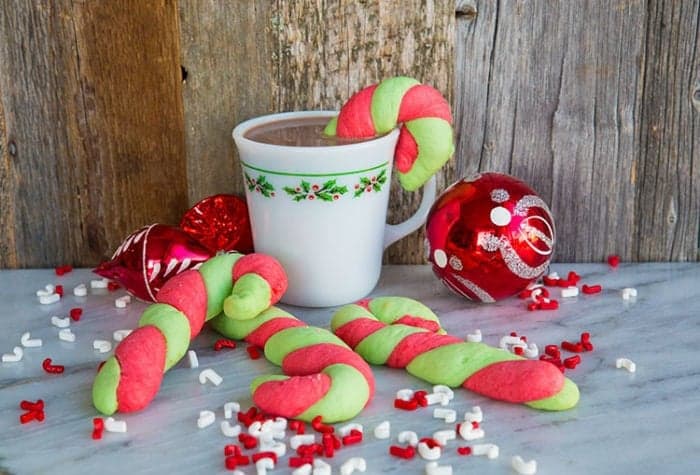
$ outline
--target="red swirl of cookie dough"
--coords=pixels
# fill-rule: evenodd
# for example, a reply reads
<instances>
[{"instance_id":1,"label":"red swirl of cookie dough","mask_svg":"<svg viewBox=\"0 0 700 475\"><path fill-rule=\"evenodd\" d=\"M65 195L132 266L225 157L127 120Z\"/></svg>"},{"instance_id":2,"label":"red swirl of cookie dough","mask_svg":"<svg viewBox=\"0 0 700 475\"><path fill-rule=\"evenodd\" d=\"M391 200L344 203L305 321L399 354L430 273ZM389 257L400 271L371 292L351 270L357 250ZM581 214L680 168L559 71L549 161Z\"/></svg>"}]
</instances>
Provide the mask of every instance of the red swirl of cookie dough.
<instances>
[{"instance_id":1,"label":"red swirl of cookie dough","mask_svg":"<svg viewBox=\"0 0 700 475\"><path fill-rule=\"evenodd\" d=\"M267 358L272 362L281 366L285 375L267 375L256 378L251 385L253 401L263 411L269 414L307 421L319 416L327 423L342 421L356 416L373 397L375 383L371 370L365 361L337 337L327 330L309 326L283 310L273 307L250 319L242 320L223 315L211 320L212 327L229 338L243 339L256 346L263 347Z\"/></svg>"},{"instance_id":2,"label":"red swirl of cookie dough","mask_svg":"<svg viewBox=\"0 0 700 475\"><path fill-rule=\"evenodd\" d=\"M439 321L432 311L417 301L402 297L381 297L342 307L332 317L331 326L335 334L339 337L371 364L385 364L392 367L404 368L410 373L433 384L443 384L453 387L462 386L472 391L497 400L515 403L522 403L535 408L546 410L565 410L575 406L579 398L578 388L553 365L544 361L524 359L509 352L480 343L466 342L456 337L441 333Z\"/></svg>"},{"instance_id":3,"label":"red swirl of cookie dough","mask_svg":"<svg viewBox=\"0 0 700 475\"><path fill-rule=\"evenodd\" d=\"M185 355L191 341L200 331L205 322L222 312L225 300L239 318L250 319L276 302L286 287L286 276L280 264L273 257L257 254L245 256L235 253L219 255L208 260L197 270L189 270L171 278L156 295L156 303L146 308L139 321L139 327L117 346L113 355L100 368L93 384L93 403L100 412L107 414L140 410L147 406L157 394L165 372L173 366Z\"/></svg>"},{"instance_id":4,"label":"red swirl of cookie dough","mask_svg":"<svg viewBox=\"0 0 700 475\"><path fill-rule=\"evenodd\" d=\"M341 109L337 118L331 120L324 131L328 135L349 138L368 138L388 133L398 125L401 126L394 157L395 168L398 172L399 181L405 190L412 191L423 185L454 154L452 116L449 104L439 91L414 79L406 77L394 77L363 89L351 97Z\"/></svg>"}]
</instances>

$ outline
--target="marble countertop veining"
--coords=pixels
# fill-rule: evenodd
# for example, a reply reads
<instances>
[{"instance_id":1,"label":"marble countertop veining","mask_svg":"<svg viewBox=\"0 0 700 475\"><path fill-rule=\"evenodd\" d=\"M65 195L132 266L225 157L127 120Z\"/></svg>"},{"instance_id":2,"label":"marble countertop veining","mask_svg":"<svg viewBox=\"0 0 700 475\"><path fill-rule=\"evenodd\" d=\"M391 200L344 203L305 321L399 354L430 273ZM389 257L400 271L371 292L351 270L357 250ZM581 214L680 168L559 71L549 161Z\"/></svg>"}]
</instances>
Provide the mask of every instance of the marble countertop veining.
<instances>
[{"instance_id":1,"label":"marble countertop veining","mask_svg":"<svg viewBox=\"0 0 700 475\"><path fill-rule=\"evenodd\" d=\"M697 473L700 456L700 264L624 264L614 271L604 264L558 264L551 267L562 275L573 269L583 276L582 283L601 283L604 293L561 300L557 311L527 312L524 302L514 297L491 305L475 304L452 294L432 274L429 266L387 266L373 295L403 295L421 300L436 311L447 331L462 337L479 327L486 342L497 346L501 336L514 330L542 348L547 344L577 339L582 331L589 331L596 350L582 354L582 364L566 373L579 386L582 398L577 408L566 412L550 413L492 401L460 388L450 406L461 415L476 404L483 408L486 437L476 443L496 443L500 448L500 458L460 457L454 447L470 443L451 441L439 462L453 465L454 473L511 474L510 459L514 455L537 460L539 474L568 474ZM95 277L87 269L79 269L59 278L48 270L0 271L0 353L10 353L24 331L44 340L43 348L27 348L22 362L0 364L0 473L19 474L54 473L225 473L223 448L229 441L219 429L224 402L236 400L246 409L250 404L248 385L256 375L279 370L264 359L250 361L243 345L232 351L215 352L211 346L218 336L207 328L191 345L199 355L200 370L189 369L184 361L167 373L158 395L147 410L116 417L128 422L128 433L106 433L101 441L91 440L92 420L97 414L91 404L91 385L97 364L107 356L92 349L93 339L110 339L114 330L134 327L146 304L136 301L123 310L114 307L114 299L125 292L93 292L83 299L72 295L72 288ZM367 459L367 473L425 474L425 462L418 457L408 462L388 456L388 448L400 430L414 430L425 437L447 425L432 417L432 408L409 412L394 410L391 404L397 389L431 387L401 370L376 367L377 396L356 421L365 425L365 442L339 450L331 461L334 474L344 460L357 455ZM70 325L76 335L75 343L61 342L49 320L52 315L65 316L76 305L85 309L81 320ZM46 421L20 425L20 400L45 400ZM281 305L308 323L326 327L334 309L303 309ZM49 283L61 283L66 296L57 304L40 305L34 292ZM202 368L213 368L225 379L219 387L198 384L198 374ZM377 440L371 435L373 427L385 419L392 421L392 440ZM200 431L195 425L200 409L216 410L217 423ZM63 375L45 374L40 365L46 356L67 368ZM636 374L615 368L615 359L625 355L637 364ZM618 290L624 287L635 287L639 293L635 301L623 301ZM285 456L272 473L291 473ZM244 468L245 473L256 473L253 465Z\"/></svg>"}]
</instances>

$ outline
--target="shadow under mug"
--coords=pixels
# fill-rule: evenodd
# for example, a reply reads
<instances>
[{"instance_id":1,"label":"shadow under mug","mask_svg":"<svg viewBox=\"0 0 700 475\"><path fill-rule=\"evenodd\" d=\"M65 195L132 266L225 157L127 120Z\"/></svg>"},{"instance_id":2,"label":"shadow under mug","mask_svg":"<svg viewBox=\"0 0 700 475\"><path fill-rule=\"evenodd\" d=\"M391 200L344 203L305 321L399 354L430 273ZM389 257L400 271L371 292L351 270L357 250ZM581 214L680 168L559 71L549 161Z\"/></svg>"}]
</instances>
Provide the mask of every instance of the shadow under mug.
<instances>
[{"instance_id":1,"label":"shadow under mug","mask_svg":"<svg viewBox=\"0 0 700 475\"><path fill-rule=\"evenodd\" d=\"M333 111L305 111L267 115L245 121L234 128L233 137L239 152L243 172L255 251L273 256L279 260L287 272L289 286L282 299L282 303L310 307L325 307L345 304L363 298L373 290L380 276L383 252L386 247L422 226L435 197L435 177L431 178L424 187L422 201L415 214L399 225L386 224L394 152L399 134L398 129L378 138L343 145L323 146L291 146L256 142L244 136L251 128L267 123L297 118L320 117L330 119L338 114Z\"/></svg>"}]
</instances>

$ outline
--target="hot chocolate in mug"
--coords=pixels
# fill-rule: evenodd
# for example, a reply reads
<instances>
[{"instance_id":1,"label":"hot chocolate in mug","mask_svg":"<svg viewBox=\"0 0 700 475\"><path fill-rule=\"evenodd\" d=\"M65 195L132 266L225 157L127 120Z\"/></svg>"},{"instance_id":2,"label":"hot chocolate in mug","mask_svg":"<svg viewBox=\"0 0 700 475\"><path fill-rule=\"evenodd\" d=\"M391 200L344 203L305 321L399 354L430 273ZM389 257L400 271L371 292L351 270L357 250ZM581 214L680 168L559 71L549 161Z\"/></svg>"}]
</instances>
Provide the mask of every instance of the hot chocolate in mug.
<instances>
[{"instance_id":1,"label":"hot chocolate in mug","mask_svg":"<svg viewBox=\"0 0 700 475\"><path fill-rule=\"evenodd\" d=\"M384 248L421 227L435 198L435 177L431 178L424 187L421 204L414 215L402 223L393 226L386 223L394 152L399 134L398 128L378 138L355 140L322 137L324 124L338 113L331 111L306 111L275 114L250 119L234 127L233 136L240 155L255 251L275 256L284 267L290 284L281 302L293 305L312 307L323 307L341 305L358 300L370 293L379 279Z\"/></svg>"}]
</instances>

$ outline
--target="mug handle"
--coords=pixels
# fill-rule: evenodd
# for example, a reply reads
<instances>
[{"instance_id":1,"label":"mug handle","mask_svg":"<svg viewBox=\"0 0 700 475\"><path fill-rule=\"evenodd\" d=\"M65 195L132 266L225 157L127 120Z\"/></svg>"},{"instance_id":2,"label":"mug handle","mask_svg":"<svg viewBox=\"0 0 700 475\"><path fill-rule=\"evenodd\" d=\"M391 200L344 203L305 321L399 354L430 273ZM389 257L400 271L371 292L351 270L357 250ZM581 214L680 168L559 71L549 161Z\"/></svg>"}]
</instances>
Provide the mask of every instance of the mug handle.
<instances>
[{"instance_id":1,"label":"mug handle","mask_svg":"<svg viewBox=\"0 0 700 475\"><path fill-rule=\"evenodd\" d=\"M422 226L432 205L435 200L436 194L436 180L434 175L424 184L422 200L418 209L413 215L403 222L395 225L387 224L385 229L384 238L384 249L400 239L411 233Z\"/></svg>"}]
</instances>

